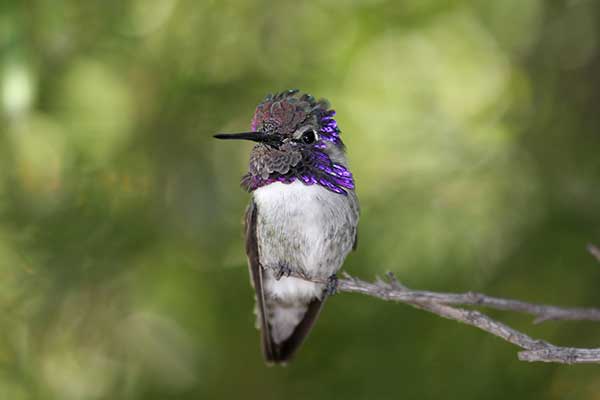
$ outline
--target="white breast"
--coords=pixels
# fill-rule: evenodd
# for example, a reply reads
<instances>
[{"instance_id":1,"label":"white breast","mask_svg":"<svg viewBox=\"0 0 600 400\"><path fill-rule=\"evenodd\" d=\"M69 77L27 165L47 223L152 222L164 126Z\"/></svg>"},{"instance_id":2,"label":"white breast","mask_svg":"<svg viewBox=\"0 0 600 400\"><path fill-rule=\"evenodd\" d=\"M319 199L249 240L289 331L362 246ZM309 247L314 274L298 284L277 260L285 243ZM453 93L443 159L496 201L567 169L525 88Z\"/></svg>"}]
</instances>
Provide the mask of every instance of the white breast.
<instances>
[{"instance_id":1,"label":"white breast","mask_svg":"<svg viewBox=\"0 0 600 400\"><path fill-rule=\"evenodd\" d=\"M339 196L318 185L305 185L300 182L294 182L290 184L285 184L277 182L257 189L253 194L258 207L262 222L269 223L276 231L284 231L291 235L296 235L298 239L304 238L305 242L303 247L315 249L323 240L328 226L336 222L327 219L327 209L332 206L327 199L334 196ZM305 268L310 270L314 267L317 260L302 260L306 263ZM309 256L315 256L316 251L307 251Z\"/></svg>"},{"instance_id":2,"label":"white breast","mask_svg":"<svg viewBox=\"0 0 600 400\"><path fill-rule=\"evenodd\" d=\"M285 263L296 272L301 272L313 277L326 278L337 271L341 266L345 257L352 247L357 216L347 197L330 191L318 185L305 185L300 182L285 184L277 182L255 190L253 195L258 209L257 232L259 247L259 256L262 266L268 270ZM268 272L265 284L266 294L282 299L293 298L311 298L320 296L323 286L302 280L293 278L283 278L276 282Z\"/></svg>"}]
</instances>

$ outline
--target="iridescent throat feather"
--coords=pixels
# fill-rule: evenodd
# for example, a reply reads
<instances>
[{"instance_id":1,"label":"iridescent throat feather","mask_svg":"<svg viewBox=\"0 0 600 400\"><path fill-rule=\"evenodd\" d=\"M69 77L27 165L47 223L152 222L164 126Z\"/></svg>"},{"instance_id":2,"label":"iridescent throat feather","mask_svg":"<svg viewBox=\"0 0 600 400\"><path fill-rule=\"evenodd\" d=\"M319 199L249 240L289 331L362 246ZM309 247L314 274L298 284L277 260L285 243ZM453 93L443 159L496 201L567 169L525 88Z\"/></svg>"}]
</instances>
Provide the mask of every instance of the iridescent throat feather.
<instances>
[{"instance_id":1,"label":"iridescent throat feather","mask_svg":"<svg viewBox=\"0 0 600 400\"><path fill-rule=\"evenodd\" d=\"M277 182L288 184L297 181L310 185L317 184L333 192L346 195L348 190L354 190L354 181L351 173L347 167L341 163L332 161L330 154L333 150L343 152L344 147L335 118L335 111L330 109L327 100L316 101L312 96L305 94L298 96L298 91L294 90L268 96L258 107L252 121L252 131L282 136L282 143L278 148L262 143L256 145L251 154L249 172L243 176L241 186L248 191ZM302 129L315 131L315 142L302 143L297 135L302 133Z\"/></svg>"}]
</instances>

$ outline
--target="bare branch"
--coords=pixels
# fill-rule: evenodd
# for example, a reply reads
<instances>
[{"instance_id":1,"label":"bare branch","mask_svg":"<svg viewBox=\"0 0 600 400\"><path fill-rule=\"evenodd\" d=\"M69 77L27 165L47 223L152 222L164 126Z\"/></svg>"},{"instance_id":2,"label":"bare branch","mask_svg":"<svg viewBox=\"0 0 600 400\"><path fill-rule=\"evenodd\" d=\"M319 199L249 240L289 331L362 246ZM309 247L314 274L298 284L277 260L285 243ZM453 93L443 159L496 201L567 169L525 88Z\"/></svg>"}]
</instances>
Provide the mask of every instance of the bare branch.
<instances>
[{"instance_id":1,"label":"bare branch","mask_svg":"<svg viewBox=\"0 0 600 400\"><path fill-rule=\"evenodd\" d=\"M567 308L550 305L529 303L517 300L498 298L475 292L459 293L447 293L413 290L404 285L390 272L386 273L387 282L377 277L374 283L361 280L343 272L342 278L338 280L337 288L338 292L358 293L388 301L403 303L448 319L464 323L489 333L523 349L518 354L519 360L531 362L542 362L567 364L600 363L600 348L589 349L557 346L542 340L535 339L478 311L461 308L458 306L474 306L506 311L512 311L531 315L535 317L534 324L549 320L592 321L600 321L600 308ZM326 280L309 278L305 276L292 273L290 276L325 285ZM600 263L600 249L590 243L588 250Z\"/></svg>"},{"instance_id":2,"label":"bare branch","mask_svg":"<svg viewBox=\"0 0 600 400\"><path fill-rule=\"evenodd\" d=\"M398 281L394 278L389 287L378 283L369 283L352 277L339 281L339 287L341 291L362 293L372 295L376 293L378 298L402 302L436 302L449 305L478 306L507 311L513 311L532 315L536 317L536 322L551 320L577 320L600 321L600 309L590 308L566 308L549 305L536 304L515 300L493 297L474 292L460 293L444 293L414 290L410 290L404 286L394 289L393 284L398 285ZM394 276L388 272L388 276Z\"/></svg>"},{"instance_id":3,"label":"bare branch","mask_svg":"<svg viewBox=\"0 0 600 400\"><path fill-rule=\"evenodd\" d=\"M403 303L432 313L442 317L464 323L480 329L526 350L519 353L519 359L523 361L538 362L549 362L569 364L578 363L600 363L600 349L585 349L565 347L559 347L542 340L535 339L502 323L497 321L478 311L455 307L460 305L479 306L508 311L515 311L536 316L538 321L547 320L589 320L600 321L600 309L566 308L547 305L541 305L514 300L491 297L483 294L470 292L463 294L446 293L412 290L399 283L393 274L388 272L389 284L380 280L374 283L363 281L346 274L338 283L338 290L342 292L359 293L385 300Z\"/></svg>"}]
</instances>

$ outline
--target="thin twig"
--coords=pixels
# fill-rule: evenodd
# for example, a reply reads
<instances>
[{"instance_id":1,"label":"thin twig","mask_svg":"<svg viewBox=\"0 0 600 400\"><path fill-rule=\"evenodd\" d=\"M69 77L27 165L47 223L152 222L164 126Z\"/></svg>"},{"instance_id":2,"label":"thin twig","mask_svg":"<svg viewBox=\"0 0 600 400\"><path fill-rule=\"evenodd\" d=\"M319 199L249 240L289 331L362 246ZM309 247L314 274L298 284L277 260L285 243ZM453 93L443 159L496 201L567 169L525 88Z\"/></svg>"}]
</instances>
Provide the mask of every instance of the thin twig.
<instances>
[{"instance_id":1,"label":"thin twig","mask_svg":"<svg viewBox=\"0 0 600 400\"><path fill-rule=\"evenodd\" d=\"M529 303L517 300L498 298L475 292L459 293L444 293L409 289L404 286L402 291L392 287L387 287L377 283L369 283L352 277L339 281L339 291L354 292L372 295L376 293L381 296L375 296L388 300L410 303L434 302L458 306L478 306L507 311L513 311L533 315L536 323L549 320L577 320L600 321L600 309L590 308L567 308L548 305Z\"/></svg>"}]
</instances>

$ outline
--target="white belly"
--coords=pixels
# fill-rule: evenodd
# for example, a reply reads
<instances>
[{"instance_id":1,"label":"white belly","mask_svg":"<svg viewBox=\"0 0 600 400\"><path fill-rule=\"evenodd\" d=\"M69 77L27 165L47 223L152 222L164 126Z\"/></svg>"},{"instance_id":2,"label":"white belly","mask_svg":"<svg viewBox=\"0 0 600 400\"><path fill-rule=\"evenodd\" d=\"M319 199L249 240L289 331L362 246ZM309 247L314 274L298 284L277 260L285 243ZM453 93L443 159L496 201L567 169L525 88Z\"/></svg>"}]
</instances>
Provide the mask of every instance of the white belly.
<instances>
[{"instance_id":1,"label":"white belly","mask_svg":"<svg viewBox=\"0 0 600 400\"><path fill-rule=\"evenodd\" d=\"M287 265L295 272L304 274L309 277L326 279L340 268L354 241L358 211L353 198L334 193L318 185L307 186L299 182L285 184L277 182L260 188L254 191L253 195L258 209L257 234L260 261L265 271L265 295L283 300L293 300L320 297L324 286L291 277L276 281L270 272L282 265Z\"/></svg>"}]
</instances>

